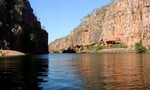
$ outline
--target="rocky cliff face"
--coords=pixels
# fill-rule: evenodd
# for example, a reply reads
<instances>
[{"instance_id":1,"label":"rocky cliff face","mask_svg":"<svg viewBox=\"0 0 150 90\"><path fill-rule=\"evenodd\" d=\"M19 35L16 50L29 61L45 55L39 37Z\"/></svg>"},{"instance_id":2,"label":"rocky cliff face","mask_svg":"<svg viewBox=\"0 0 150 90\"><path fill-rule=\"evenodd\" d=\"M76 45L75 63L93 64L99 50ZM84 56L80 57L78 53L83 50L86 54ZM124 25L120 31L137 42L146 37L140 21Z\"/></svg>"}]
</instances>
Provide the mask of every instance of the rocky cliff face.
<instances>
[{"instance_id":1,"label":"rocky cliff face","mask_svg":"<svg viewBox=\"0 0 150 90\"><path fill-rule=\"evenodd\" d=\"M48 51L48 34L45 30L41 28L41 24L40 23L37 19L37 18L33 13L33 9L32 9L28 0L0 0L0 49L11 49L20 51L24 52L37 54L42 53L47 53Z\"/></svg>"},{"instance_id":2,"label":"rocky cliff face","mask_svg":"<svg viewBox=\"0 0 150 90\"><path fill-rule=\"evenodd\" d=\"M49 51L56 51L65 50L69 48L75 49L76 51L76 48L82 47L90 45L95 45L95 44L108 46L108 44L124 43L127 47L132 48L134 47L135 43L142 41L143 45L145 46L149 46L150 44L150 1L148 0L115 0L115 1L109 4L98 9L90 15L89 15L85 18L84 22L82 22L80 26L79 26L74 30L67 36L63 38L56 40L50 44L49 45Z\"/></svg>"}]
</instances>

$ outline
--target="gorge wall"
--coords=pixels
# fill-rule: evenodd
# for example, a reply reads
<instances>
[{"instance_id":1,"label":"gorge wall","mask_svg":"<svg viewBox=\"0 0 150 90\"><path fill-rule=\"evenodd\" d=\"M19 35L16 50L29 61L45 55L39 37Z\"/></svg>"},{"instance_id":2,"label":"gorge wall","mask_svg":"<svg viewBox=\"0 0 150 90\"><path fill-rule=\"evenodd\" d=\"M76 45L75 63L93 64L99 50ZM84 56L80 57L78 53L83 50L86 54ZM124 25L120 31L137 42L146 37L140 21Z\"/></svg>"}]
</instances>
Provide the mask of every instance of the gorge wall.
<instances>
[{"instance_id":1,"label":"gorge wall","mask_svg":"<svg viewBox=\"0 0 150 90\"><path fill-rule=\"evenodd\" d=\"M33 13L33 9L32 9L28 0L0 0L0 49L5 49L10 50L8 49L15 50L23 52L37 54L44 53L48 53L48 34L45 30L41 28L41 24L40 23L37 19L37 18Z\"/></svg>"},{"instance_id":2,"label":"gorge wall","mask_svg":"<svg viewBox=\"0 0 150 90\"><path fill-rule=\"evenodd\" d=\"M114 2L111 2L111 3L100 8L96 10L91 14L86 16L83 22L76 28L67 36L56 40L53 42L49 44L49 51L57 51L70 49L74 49L85 46L98 44L99 45L103 45L107 46L109 42L124 43L127 47L132 48L134 47L135 43L140 42L145 46L149 46L150 44L150 1L148 0L114 0Z\"/></svg>"}]
</instances>

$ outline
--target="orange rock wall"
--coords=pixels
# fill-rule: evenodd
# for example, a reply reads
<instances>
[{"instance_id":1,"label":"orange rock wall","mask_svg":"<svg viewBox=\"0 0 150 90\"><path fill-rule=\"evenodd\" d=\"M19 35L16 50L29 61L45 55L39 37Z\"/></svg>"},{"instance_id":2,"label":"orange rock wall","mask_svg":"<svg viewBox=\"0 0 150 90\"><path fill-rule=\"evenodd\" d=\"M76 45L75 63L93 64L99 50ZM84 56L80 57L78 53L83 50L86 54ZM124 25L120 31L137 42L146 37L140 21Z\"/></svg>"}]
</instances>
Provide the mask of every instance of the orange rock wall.
<instances>
[{"instance_id":1,"label":"orange rock wall","mask_svg":"<svg viewBox=\"0 0 150 90\"><path fill-rule=\"evenodd\" d=\"M84 21L67 36L63 38L57 40L49 44L49 51L61 50L69 48L73 48L79 46L85 46L95 44L99 44L102 40L105 44L107 40L108 41L115 40L126 44L129 48L133 48L135 44L136 43L142 41L143 45L146 46L150 45L150 1L148 0L117 0L116 2L108 4L109 5L104 6L99 9L95 10L96 11L91 13L93 14L87 15L84 19Z\"/></svg>"}]
</instances>

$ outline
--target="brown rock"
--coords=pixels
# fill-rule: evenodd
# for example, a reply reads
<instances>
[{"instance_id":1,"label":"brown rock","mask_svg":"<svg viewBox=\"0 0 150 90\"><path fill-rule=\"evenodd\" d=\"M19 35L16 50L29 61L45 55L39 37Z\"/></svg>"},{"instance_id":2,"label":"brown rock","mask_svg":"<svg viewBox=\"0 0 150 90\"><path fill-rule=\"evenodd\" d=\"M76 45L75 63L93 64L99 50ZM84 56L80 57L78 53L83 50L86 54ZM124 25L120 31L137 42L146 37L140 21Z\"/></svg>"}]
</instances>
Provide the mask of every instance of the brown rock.
<instances>
[{"instance_id":1,"label":"brown rock","mask_svg":"<svg viewBox=\"0 0 150 90\"><path fill-rule=\"evenodd\" d=\"M45 30L41 28L41 24L40 23L37 19L37 18L33 13L33 9L32 9L28 0L0 0L0 49L8 49L15 50L23 52L35 54L44 53L48 53L48 34Z\"/></svg>"},{"instance_id":2,"label":"brown rock","mask_svg":"<svg viewBox=\"0 0 150 90\"><path fill-rule=\"evenodd\" d=\"M49 44L49 51L62 50L69 48L74 48L78 46L86 46L96 44L105 45L109 44L106 42L125 43L129 48L133 48L135 44L136 43L142 41L142 43L145 47L146 46L150 45L150 1L148 0L116 0L116 2L111 3L98 9L90 15L88 15L82 23L66 37L59 39Z\"/></svg>"}]
</instances>

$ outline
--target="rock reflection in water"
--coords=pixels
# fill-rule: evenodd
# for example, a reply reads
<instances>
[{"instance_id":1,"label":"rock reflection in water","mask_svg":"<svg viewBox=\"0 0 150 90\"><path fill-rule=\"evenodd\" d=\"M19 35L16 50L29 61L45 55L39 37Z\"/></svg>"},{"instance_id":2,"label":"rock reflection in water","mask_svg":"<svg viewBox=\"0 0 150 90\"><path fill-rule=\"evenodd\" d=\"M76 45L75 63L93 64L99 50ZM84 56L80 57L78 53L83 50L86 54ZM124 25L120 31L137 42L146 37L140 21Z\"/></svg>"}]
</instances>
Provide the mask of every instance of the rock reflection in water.
<instances>
[{"instance_id":1,"label":"rock reflection in water","mask_svg":"<svg viewBox=\"0 0 150 90\"><path fill-rule=\"evenodd\" d=\"M33 56L18 57L12 58L0 58L0 90L150 90L150 62L149 57L150 59L150 54L132 54L128 53L130 54L48 54L44 56L42 55L33 57Z\"/></svg>"},{"instance_id":2,"label":"rock reflection in water","mask_svg":"<svg viewBox=\"0 0 150 90\"><path fill-rule=\"evenodd\" d=\"M81 73L80 73L83 80L83 87L87 89L98 90L130 90L132 89L137 90L141 90L150 89L150 59L149 61L150 55L146 54L107 54L97 55L99 54L92 55L88 54L81 57L80 67L82 71Z\"/></svg>"},{"instance_id":3,"label":"rock reflection in water","mask_svg":"<svg viewBox=\"0 0 150 90\"><path fill-rule=\"evenodd\" d=\"M4 58L0 58L0 90L42 90L42 87L39 87L39 83L41 82L45 82L42 77L47 76L48 65L48 61L46 58L45 60L43 59L34 58L29 56L23 56L25 57L20 57Z\"/></svg>"}]
</instances>

